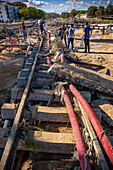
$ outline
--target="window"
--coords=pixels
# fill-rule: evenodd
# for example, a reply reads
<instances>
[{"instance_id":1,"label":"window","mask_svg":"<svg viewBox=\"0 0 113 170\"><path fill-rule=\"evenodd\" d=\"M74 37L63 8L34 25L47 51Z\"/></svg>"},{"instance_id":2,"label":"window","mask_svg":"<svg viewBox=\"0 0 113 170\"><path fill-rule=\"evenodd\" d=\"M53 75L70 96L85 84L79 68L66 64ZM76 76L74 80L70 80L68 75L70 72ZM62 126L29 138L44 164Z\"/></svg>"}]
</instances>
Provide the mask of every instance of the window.
<instances>
[{"instance_id":1,"label":"window","mask_svg":"<svg viewBox=\"0 0 113 170\"><path fill-rule=\"evenodd\" d=\"M1 11L1 6L0 9Z\"/></svg>"},{"instance_id":2,"label":"window","mask_svg":"<svg viewBox=\"0 0 113 170\"><path fill-rule=\"evenodd\" d=\"M3 18L2 14L1 17L2 18Z\"/></svg>"},{"instance_id":3,"label":"window","mask_svg":"<svg viewBox=\"0 0 113 170\"><path fill-rule=\"evenodd\" d=\"M1 14L2 14L1 10L0 13Z\"/></svg>"}]
</instances>

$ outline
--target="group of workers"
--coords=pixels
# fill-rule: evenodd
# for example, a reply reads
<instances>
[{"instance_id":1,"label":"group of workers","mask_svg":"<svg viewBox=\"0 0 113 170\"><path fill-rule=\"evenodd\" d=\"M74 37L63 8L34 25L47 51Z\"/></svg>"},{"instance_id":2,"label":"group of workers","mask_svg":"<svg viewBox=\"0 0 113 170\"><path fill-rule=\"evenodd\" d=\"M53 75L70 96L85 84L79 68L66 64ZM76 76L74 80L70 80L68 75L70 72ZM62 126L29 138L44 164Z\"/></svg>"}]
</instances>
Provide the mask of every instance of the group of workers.
<instances>
[{"instance_id":1,"label":"group of workers","mask_svg":"<svg viewBox=\"0 0 113 170\"><path fill-rule=\"evenodd\" d=\"M66 29L65 25L63 23L63 26L59 28L59 36L61 36L61 42L64 38L65 45L68 50L69 50L69 46L71 42L71 51L73 51L74 43L74 37L75 27L74 29L73 24L71 24L69 29ZM82 39L84 39L85 45L85 51L83 52L87 53L87 50L89 54L90 50L90 47L89 42L90 36L92 33L92 31L89 25L88 26L88 22L86 22L83 30L83 34ZM67 44L66 37L66 33L68 37L68 42Z\"/></svg>"},{"instance_id":2,"label":"group of workers","mask_svg":"<svg viewBox=\"0 0 113 170\"><path fill-rule=\"evenodd\" d=\"M65 46L69 51L70 42L71 44L71 51L73 51L74 43L74 36L75 28L74 28L72 23L70 26L70 28L66 29L65 25L63 23L63 26L59 28L59 36L61 36L61 42L64 38ZM83 30L83 34L82 38L84 39L85 45L85 52L86 54L88 49L88 53L90 52L90 48L89 41L90 36L92 33L92 31L89 25L88 26L88 21L87 23L86 21L85 26ZM45 22L43 17L42 19L38 21L38 26L41 33L42 38L43 36ZM23 21L21 28L21 32L23 32L24 38L25 41L27 38L27 33L26 28L24 23ZM66 37L66 33L68 37L68 41L67 43Z\"/></svg>"}]
</instances>

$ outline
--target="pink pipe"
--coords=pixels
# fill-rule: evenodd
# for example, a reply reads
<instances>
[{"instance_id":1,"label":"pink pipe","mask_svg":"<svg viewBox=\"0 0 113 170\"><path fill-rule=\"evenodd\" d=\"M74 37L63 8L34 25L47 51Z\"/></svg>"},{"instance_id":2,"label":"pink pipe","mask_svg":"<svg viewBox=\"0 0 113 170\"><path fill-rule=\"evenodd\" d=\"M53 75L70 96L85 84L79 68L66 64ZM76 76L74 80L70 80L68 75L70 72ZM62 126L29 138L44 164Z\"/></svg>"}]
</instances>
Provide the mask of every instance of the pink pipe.
<instances>
[{"instance_id":1,"label":"pink pipe","mask_svg":"<svg viewBox=\"0 0 113 170\"><path fill-rule=\"evenodd\" d=\"M64 62L64 56L62 54L61 58L61 62Z\"/></svg>"},{"instance_id":2,"label":"pink pipe","mask_svg":"<svg viewBox=\"0 0 113 170\"><path fill-rule=\"evenodd\" d=\"M89 105L86 101L82 96L72 84L68 85L70 90L78 100L86 112L92 124L99 139L109 158L112 164L113 164L113 147L110 142L105 133L97 118Z\"/></svg>"},{"instance_id":3,"label":"pink pipe","mask_svg":"<svg viewBox=\"0 0 113 170\"><path fill-rule=\"evenodd\" d=\"M52 65L48 56L47 56L46 60L47 58L47 62L49 66L50 68L51 66Z\"/></svg>"},{"instance_id":4,"label":"pink pipe","mask_svg":"<svg viewBox=\"0 0 113 170\"><path fill-rule=\"evenodd\" d=\"M82 137L79 125L77 121L77 119L72 105L68 95L64 87L62 85L60 89L62 94L62 95L67 108L68 113L70 120L74 133L76 144L78 154L81 168L83 170L91 170L91 168L88 158L88 156L85 156L87 152L86 151L86 150L83 139L82 138Z\"/></svg>"},{"instance_id":5,"label":"pink pipe","mask_svg":"<svg viewBox=\"0 0 113 170\"><path fill-rule=\"evenodd\" d=\"M50 33L48 33L48 50L50 50Z\"/></svg>"}]
</instances>

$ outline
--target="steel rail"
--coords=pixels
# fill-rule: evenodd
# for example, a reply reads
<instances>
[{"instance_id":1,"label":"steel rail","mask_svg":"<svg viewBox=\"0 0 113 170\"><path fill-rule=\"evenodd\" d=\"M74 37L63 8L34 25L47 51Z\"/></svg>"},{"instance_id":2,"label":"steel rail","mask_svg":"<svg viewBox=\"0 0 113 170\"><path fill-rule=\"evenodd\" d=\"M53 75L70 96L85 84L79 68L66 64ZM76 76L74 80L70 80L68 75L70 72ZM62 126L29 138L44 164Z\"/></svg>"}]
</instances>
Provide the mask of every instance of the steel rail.
<instances>
[{"instance_id":1,"label":"steel rail","mask_svg":"<svg viewBox=\"0 0 113 170\"><path fill-rule=\"evenodd\" d=\"M85 127L86 127L89 133L91 140L91 144L90 148L91 150L88 152L92 152L92 145L93 146L97 157L99 161L99 167L103 170L109 170L108 166L103 153L99 143L98 140L94 140L96 139L96 135L89 119L86 112L85 111L79 102L78 103L82 114L81 118Z\"/></svg>"},{"instance_id":2,"label":"steel rail","mask_svg":"<svg viewBox=\"0 0 113 170\"><path fill-rule=\"evenodd\" d=\"M13 168L14 158L15 160L16 151L18 143L18 139L19 141L17 134L18 130L18 126L21 121L22 123L23 113L23 112L25 104L29 91L31 83L33 76L33 75L37 61L38 57L38 55L36 54L33 66L32 67L30 74L28 78L27 84L26 86L23 94L22 97L18 110L16 116L14 120L13 126L12 126L10 134L6 143L6 145L1 159L0 166L0 170L10 170ZM43 39L42 39L39 47L38 52L40 51L42 45Z\"/></svg>"}]
</instances>

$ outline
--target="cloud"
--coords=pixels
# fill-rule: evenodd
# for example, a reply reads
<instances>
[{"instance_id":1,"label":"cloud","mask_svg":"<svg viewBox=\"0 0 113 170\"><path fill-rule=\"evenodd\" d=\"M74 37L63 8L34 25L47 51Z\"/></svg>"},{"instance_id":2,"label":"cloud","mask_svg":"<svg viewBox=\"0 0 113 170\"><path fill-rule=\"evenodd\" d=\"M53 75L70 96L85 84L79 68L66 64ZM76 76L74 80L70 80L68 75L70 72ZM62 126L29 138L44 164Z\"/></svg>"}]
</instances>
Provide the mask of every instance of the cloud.
<instances>
[{"instance_id":1,"label":"cloud","mask_svg":"<svg viewBox=\"0 0 113 170\"><path fill-rule=\"evenodd\" d=\"M65 5L64 4L60 4L59 7L64 7Z\"/></svg>"},{"instance_id":2,"label":"cloud","mask_svg":"<svg viewBox=\"0 0 113 170\"><path fill-rule=\"evenodd\" d=\"M73 9L77 9L75 10L80 9L78 10L82 9L86 9L85 10L92 5L92 4L97 6L100 5L107 5L111 3L111 0L98 0L97 2L97 0L86 2L86 0L68 0L61 4L57 5L52 3L54 1L51 1L51 3L46 2L49 0L42 1L44 0L40 1L36 0L19 0L22 2L26 3L27 6L30 7L28 6L33 6L33 7L41 9L47 12L54 12L58 13L65 12L69 12ZM20 1L18 0L8 0L12 2L16 1ZM57 0L55 0L58 2L61 2Z\"/></svg>"},{"instance_id":3,"label":"cloud","mask_svg":"<svg viewBox=\"0 0 113 170\"><path fill-rule=\"evenodd\" d=\"M101 0L97 1L93 1L92 3L94 4L101 5L107 5L111 4L111 0Z\"/></svg>"},{"instance_id":4,"label":"cloud","mask_svg":"<svg viewBox=\"0 0 113 170\"><path fill-rule=\"evenodd\" d=\"M38 8L43 8L47 5L49 5L49 3L44 1L30 0L28 0L28 3L26 3L28 7L31 6Z\"/></svg>"}]
</instances>

